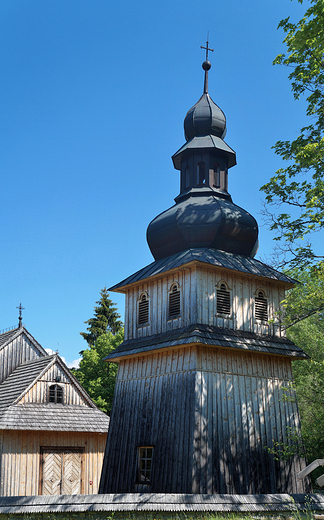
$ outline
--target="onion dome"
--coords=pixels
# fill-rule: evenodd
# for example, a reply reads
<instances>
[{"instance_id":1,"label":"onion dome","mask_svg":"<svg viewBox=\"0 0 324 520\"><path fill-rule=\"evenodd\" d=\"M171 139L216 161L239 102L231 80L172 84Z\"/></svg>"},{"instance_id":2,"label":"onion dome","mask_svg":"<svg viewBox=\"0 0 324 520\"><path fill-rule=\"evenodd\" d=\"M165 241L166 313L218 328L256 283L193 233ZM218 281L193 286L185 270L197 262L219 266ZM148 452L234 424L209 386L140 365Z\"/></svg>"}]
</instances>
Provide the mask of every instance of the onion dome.
<instances>
[{"instance_id":1,"label":"onion dome","mask_svg":"<svg viewBox=\"0 0 324 520\"><path fill-rule=\"evenodd\" d=\"M207 41L206 61L202 64L205 72L204 91L202 97L188 112L184 121L186 143L172 156L174 166L180 173L180 193L175 200L176 204L156 217L149 225L147 231L147 242L156 261L192 248L209 248L251 257L256 254L258 246L258 225L253 216L240 207L234 204L228 191L228 169L236 164L236 153L223 141L226 131L226 118L221 109L213 102L208 93L208 72L211 66L207 54L209 49Z\"/></svg>"},{"instance_id":2,"label":"onion dome","mask_svg":"<svg viewBox=\"0 0 324 520\"><path fill-rule=\"evenodd\" d=\"M170 208L156 217L149 225L147 231L147 242L156 261L177 253L193 248L210 248L247 256L255 256L258 246L258 228L256 220L246 211L228 200L210 195L205 197L197 196L192 196Z\"/></svg>"},{"instance_id":3,"label":"onion dome","mask_svg":"<svg viewBox=\"0 0 324 520\"><path fill-rule=\"evenodd\" d=\"M185 118L184 123L185 138L188 141L197 136L213 135L223 139L226 134L226 119L224 114L220 108L214 103L208 93L204 93L197 103L189 110Z\"/></svg>"},{"instance_id":4,"label":"onion dome","mask_svg":"<svg viewBox=\"0 0 324 520\"><path fill-rule=\"evenodd\" d=\"M210 62L206 60L202 65L205 72L205 77L204 92L199 100L187 113L184 122L185 139L188 141L195 137L200 136L213 135L223 139L226 134L226 118L223 112L214 102L208 94L208 77L207 73L211 66Z\"/></svg>"}]
</instances>

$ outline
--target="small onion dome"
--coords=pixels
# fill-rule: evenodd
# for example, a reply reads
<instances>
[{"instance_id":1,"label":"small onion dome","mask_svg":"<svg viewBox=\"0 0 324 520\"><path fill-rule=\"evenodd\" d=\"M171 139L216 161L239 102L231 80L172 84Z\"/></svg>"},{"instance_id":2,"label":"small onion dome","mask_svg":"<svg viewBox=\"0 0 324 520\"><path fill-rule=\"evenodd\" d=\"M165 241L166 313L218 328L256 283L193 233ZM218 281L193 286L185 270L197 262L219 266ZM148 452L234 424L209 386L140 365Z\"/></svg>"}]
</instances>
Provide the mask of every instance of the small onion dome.
<instances>
[{"instance_id":1,"label":"small onion dome","mask_svg":"<svg viewBox=\"0 0 324 520\"><path fill-rule=\"evenodd\" d=\"M149 225L147 231L147 242L156 261L177 253L193 248L211 248L241 255L253 257L257 253L258 243L258 226L256 221L249 213L232 202L212 195L202 196L192 196L183 201L176 204L156 217Z\"/></svg>"},{"instance_id":2,"label":"small onion dome","mask_svg":"<svg viewBox=\"0 0 324 520\"><path fill-rule=\"evenodd\" d=\"M223 139L226 134L226 117L220 108L212 100L208 93L204 93L199 100L187 113L184 122L185 139L188 141L197 136L213 135Z\"/></svg>"}]
</instances>

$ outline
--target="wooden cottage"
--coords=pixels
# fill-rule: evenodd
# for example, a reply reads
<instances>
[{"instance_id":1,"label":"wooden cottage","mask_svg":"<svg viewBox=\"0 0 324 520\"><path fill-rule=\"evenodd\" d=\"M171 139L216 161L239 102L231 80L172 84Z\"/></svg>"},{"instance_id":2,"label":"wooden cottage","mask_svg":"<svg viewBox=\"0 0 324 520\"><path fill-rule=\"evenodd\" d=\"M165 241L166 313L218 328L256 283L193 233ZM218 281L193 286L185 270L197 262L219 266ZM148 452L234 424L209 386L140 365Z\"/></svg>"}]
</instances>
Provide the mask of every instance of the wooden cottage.
<instances>
[{"instance_id":1,"label":"wooden cottage","mask_svg":"<svg viewBox=\"0 0 324 520\"><path fill-rule=\"evenodd\" d=\"M211 63L206 60L203 65L205 72L204 94L187 114L184 122L186 143L173 157L174 166L181 171L179 196L175 200L176 204L152 220L147 231L147 239L155 261L110 289L126 294L125 340L106 360L119 363L112 413L99 493L118 493L142 491L161 493L245 494L303 492L309 490L307 481L297 483L296 475L306 464L297 454L287 461L277 461L269 451L274 442L292 444L291 433L300 435L300 422L297 404L294 398L289 398L292 378L291 360L307 358L306 354L287 339L280 323L280 304L287 288L294 286L291 278L254 259L258 244L258 229L256 220L247 212L233 203L227 187L228 169L236 164L235 152L223 141L226 130L226 117L208 95L208 72Z\"/></svg>"},{"instance_id":2,"label":"wooden cottage","mask_svg":"<svg viewBox=\"0 0 324 520\"><path fill-rule=\"evenodd\" d=\"M98 488L109 421L108 417L98 409L58 355L49 355L23 325L0 335L0 496L21 495L91 494L98 492Z\"/></svg>"}]
</instances>

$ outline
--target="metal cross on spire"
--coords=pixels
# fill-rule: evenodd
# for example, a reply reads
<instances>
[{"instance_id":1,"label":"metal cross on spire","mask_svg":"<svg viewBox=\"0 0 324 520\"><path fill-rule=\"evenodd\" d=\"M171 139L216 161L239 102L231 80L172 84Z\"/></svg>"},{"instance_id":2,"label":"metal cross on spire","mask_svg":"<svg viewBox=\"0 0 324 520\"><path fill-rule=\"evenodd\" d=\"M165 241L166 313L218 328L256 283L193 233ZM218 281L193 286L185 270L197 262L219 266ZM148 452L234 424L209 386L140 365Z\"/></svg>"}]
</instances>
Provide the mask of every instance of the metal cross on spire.
<instances>
[{"instance_id":1,"label":"metal cross on spire","mask_svg":"<svg viewBox=\"0 0 324 520\"><path fill-rule=\"evenodd\" d=\"M204 93L208 93L208 71L210 70L211 66L211 64L208 59L208 52L210 51L214 52L214 49L210 48L209 45L209 33L208 31L207 36L206 47L202 46L201 45L201 49L205 49L206 51L206 59L202 65L202 69L203 68L205 72L204 87Z\"/></svg>"},{"instance_id":2,"label":"metal cross on spire","mask_svg":"<svg viewBox=\"0 0 324 520\"><path fill-rule=\"evenodd\" d=\"M19 325L17 326L22 327L22 310L26 309L24 307L23 309L21 302L18 308L17 306L16 308L19 309Z\"/></svg>"},{"instance_id":3,"label":"metal cross on spire","mask_svg":"<svg viewBox=\"0 0 324 520\"><path fill-rule=\"evenodd\" d=\"M214 52L214 49L210 48L209 45L209 33L208 31L207 36L206 47L202 46L200 46L201 49L205 49L206 51L206 61L208 61L208 51Z\"/></svg>"}]
</instances>

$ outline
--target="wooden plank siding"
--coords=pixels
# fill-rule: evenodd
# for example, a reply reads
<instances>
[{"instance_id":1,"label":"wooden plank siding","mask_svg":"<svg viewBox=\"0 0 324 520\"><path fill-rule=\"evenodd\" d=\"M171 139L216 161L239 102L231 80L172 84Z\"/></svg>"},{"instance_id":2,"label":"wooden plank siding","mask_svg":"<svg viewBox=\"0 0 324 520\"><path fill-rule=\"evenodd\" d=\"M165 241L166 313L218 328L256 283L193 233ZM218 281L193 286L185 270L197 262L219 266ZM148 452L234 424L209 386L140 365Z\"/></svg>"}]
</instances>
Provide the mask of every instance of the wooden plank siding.
<instances>
[{"instance_id":1,"label":"wooden plank siding","mask_svg":"<svg viewBox=\"0 0 324 520\"><path fill-rule=\"evenodd\" d=\"M126 294L125 317L125 339L130 339L149 336L155 334L180 328L193 323L197 314L195 297L196 291L196 269L182 269L179 273L164 277L149 283L141 283L137 287L129 289ZM181 317L173 319L168 319L168 299L170 288L174 282L178 282L180 289L180 295ZM149 320L148 325L138 326L138 304L140 296L143 292L147 292L149 299Z\"/></svg>"},{"instance_id":2,"label":"wooden plank siding","mask_svg":"<svg viewBox=\"0 0 324 520\"><path fill-rule=\"evenodd\" d=\"M15 338L1 349L0 350L0 384L20 365L25 362L31 360L38 358L43 355L35 345L31 341L25 334L22 334Z\"/></svg>"},{"instance_id":3,"label":"wooden plank siding","mask_svg":"<svg viewBox=\"0 0 324 520\"><path fill-rule=\"evenodd\" d=\"M2 430L2 442L1 465L0 496L22 496L39 495L42 488L40 480L41 476L41 454L42 448L78 448L84 451L83 456L83 476L87 476L82 483L82 493L89 494L96 494L98 490L106 438L106 434L90 433L59 432L37 431L16 431Z\"/></svg>"},{"instance_id":4,"label":"wooden plank siding","mask_svg":"<svg viewBox=\"0 0 324 520\"><path fill-rule=\"evenodd\" d=\"M280 308L280 303L284 298L285 294L283 285L272 280L268 282L263 279L244 276L237 272L214 268L194 267L181 269L176 273L150 281L146 280L134 287L128 288L126 292L125 319L125 340L144 337L166 332L197 323L267 335L284 336L285 332L281 329L278 312ZM217 314L217 300L216 293L217 287L221 281L225 282L230 292L231 302L231 313L228 317ZM168 319L168 296L170 288L175 281L179 284L181 295L181 315L175 319ZM269 322L263 322L254 318L254 299L258 290L263 290L268 302L268 316ZM147 293L149 300L149 322L145 325L138 326L138 304L140 297L143 292Z\"/></svg>"},{"instance_id":5,"label":"wooden plank siding","mask_svg":"<svg viewBox=\"0 0 324 520\"><path fill-rule=\"evenodd\" d=\"M49 387L54 384L61 386L63 390L63 398L65 404L74 405L81 405L88 406L88 404L75 386L62 368L55 362L43 375L36 383L22 398L19 402L19 404L34 403L44 403L48 402ZM57 378L59 378L59 382L56 382Z\"/></svg>"},{"instance_id":6,"label":"wooden plank siding","mask_svg":"<svg viewBox=\"0 0 324 520\"><path fill-rule=\"evenodd\" d=\"M307 483L296 483L296 475L305 461L293 460L289 471L284 472L265 448L273 446L273 440L288 442L287 427L299 429L297 403L293 400L283 400L283 389L292 380L291 361L286 358L246 352L237 352L211 347L193 346L154 353L120 361L100 489L100 493L117 493L141 491L171 493L287 493L306 492ZM150 486L137 486L136 481L136 459L138 446L154 446L152 481Z\"/></svg>"}]
</instances>

